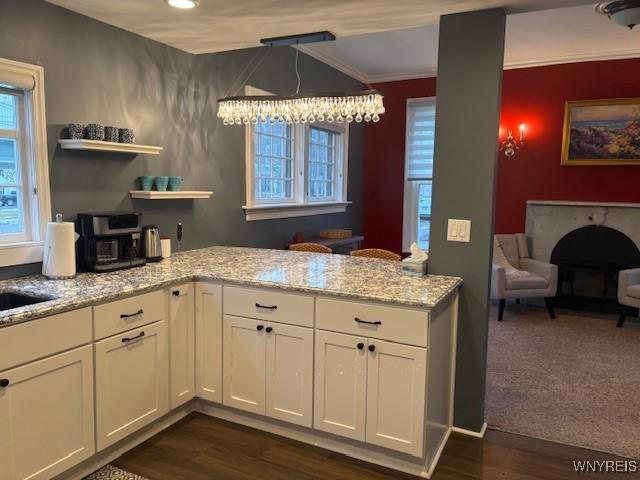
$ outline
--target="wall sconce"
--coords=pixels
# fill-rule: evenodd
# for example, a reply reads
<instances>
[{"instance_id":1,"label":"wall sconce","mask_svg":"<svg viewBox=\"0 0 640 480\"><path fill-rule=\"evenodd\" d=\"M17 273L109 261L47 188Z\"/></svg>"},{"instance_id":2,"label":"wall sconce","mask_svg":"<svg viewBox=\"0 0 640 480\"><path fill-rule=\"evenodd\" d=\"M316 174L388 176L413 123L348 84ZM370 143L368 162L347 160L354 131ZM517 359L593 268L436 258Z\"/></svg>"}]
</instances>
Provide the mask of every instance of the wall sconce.
<instances>
[{"instance_id":1,"label":"wall sconce","mask_svg":"<svg viewBox=\"0 0 640 480\"><path fill-rule=\"evenodd\" d=\"M508 130L507 136L505 140L501 142L500 147L500 151L504 151L504 153L507 158L511 158L515 155L516 151L524 147L525 139L525 135L526 127L524 123L519 126L519 132L520 136L519 140L516 140L513 135L512 130Z\"/></svg>"}]
</instances>

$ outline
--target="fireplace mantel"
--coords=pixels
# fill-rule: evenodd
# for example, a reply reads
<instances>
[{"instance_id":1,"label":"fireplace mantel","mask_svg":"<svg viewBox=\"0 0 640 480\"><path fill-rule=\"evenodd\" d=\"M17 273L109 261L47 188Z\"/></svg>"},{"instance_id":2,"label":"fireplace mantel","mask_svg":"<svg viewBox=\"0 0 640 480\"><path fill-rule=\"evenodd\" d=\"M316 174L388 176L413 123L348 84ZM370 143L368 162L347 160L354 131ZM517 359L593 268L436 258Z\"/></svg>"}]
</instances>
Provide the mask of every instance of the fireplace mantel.
<instances>
[{"instance_id":1,"label":"fireplace mantel","mask_svg":"<svg viewBox=\"0 0 640 480\"><path fill-rule=\"evenodd\" d=\"M578 228L591 225L606 226L619 230L626 235L640 248L640 204L632 203L530 200L527 205L525 233L530 243L530 250L532 258L546 262L550 260L553 249L560 239L570 232Z\"/></svg>"}]
</instances>

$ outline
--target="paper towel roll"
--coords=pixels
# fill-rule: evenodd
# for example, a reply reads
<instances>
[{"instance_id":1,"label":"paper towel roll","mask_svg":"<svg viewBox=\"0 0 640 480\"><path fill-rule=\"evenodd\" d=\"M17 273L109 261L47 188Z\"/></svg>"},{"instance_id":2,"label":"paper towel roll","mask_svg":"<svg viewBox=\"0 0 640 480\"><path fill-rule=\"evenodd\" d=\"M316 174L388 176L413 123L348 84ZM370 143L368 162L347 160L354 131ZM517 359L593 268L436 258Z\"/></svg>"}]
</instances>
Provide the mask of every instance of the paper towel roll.
<instances>
[{"instance_id":1,"label":"paper towel roll","mask_svg":"<svg viewBox=\"0 0 640 480\"><path fill-rule=\"evenodd\" d=\"M47 277L53 279L58 279L71 278L75 276L76 270L75 241L77 237L75 231L73 222L51 222L47 224L43 256L43 265L42 274Z\"/></svg>"}]
</instances>

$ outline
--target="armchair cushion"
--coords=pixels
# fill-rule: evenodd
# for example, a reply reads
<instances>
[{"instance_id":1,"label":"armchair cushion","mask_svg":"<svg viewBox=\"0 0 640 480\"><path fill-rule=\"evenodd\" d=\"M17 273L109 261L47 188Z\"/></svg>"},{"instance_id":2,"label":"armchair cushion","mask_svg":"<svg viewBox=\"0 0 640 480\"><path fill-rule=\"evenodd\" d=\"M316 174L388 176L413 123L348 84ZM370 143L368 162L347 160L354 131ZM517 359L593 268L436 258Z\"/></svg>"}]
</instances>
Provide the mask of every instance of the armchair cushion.
<instances>
[{"instance_id":1,"label":"armchair cushion","mask_svg":"<svg viewBox=\"0 0 640 480\"><path fill-rule=\"evenodd\" d=\"M500 234L502 235L495 235L494 239L498 241L494 243L494 251L496 250L496 243L499 247L499 249L512 267L516 269L520 269L520 257L518 247L518 241L515 235ZM494 252L494 262L500 264L500 263L496 261Z\"/></svg>"},{"instance_id":2,"label":"armchair cushion","mask_svg":"<svg viewBox=\"0 0 640 480\"><path fill-rule=\"evenodd\" d=\"M635 298L640 299L640 285L635 285L627 287L626 294L631 297Z\"/></svg>"},{"instance_id":3,"label":"armchair cushion","mask_svg":"<svg viewBox=\"0 0 640 480\"><path fill-rule=\"evenodd\" d=\"M530 273L529 275L522 277L510 277L507 273L506 278L506 290L522 290L541 289L545 289L549 286L549 282L544 278L534 273Z\"/></svg>"}]
</instances>

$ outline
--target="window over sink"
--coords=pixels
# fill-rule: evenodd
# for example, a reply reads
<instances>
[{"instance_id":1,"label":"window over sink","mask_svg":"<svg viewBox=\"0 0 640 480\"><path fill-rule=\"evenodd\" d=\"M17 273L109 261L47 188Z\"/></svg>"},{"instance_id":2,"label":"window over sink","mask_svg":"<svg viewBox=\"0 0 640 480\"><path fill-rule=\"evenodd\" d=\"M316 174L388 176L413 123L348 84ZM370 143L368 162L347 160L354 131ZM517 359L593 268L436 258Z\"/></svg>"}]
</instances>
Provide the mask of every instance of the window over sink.
<instances>
[{"instance_id":1,"label":"window over sink","mask_svg":"<svg viewBox=\"0 0 640 480\"><path fill-rule=\"evenodd\" d=\"M0 59L0 267L41 261L45 227L51 216L46 142L43 70L40 66Z\"/></svg>"},{"instance_id":2,"label":"window over sink","mask_svg":"<svg viewBox=\"0 0 640 480\"><path fill-rule=\"evenodd\" d=\"M343 212L348 204L346 182L348 159L348 140L349 128L347 124L333 124L316 122L312 124L287 124L276 122L251 124L245 126L246 152L246 203L243 207L247 221ZM249 86L245 88L246 95L270 95L270 93Z\"/></svg>"}]
</instances>

